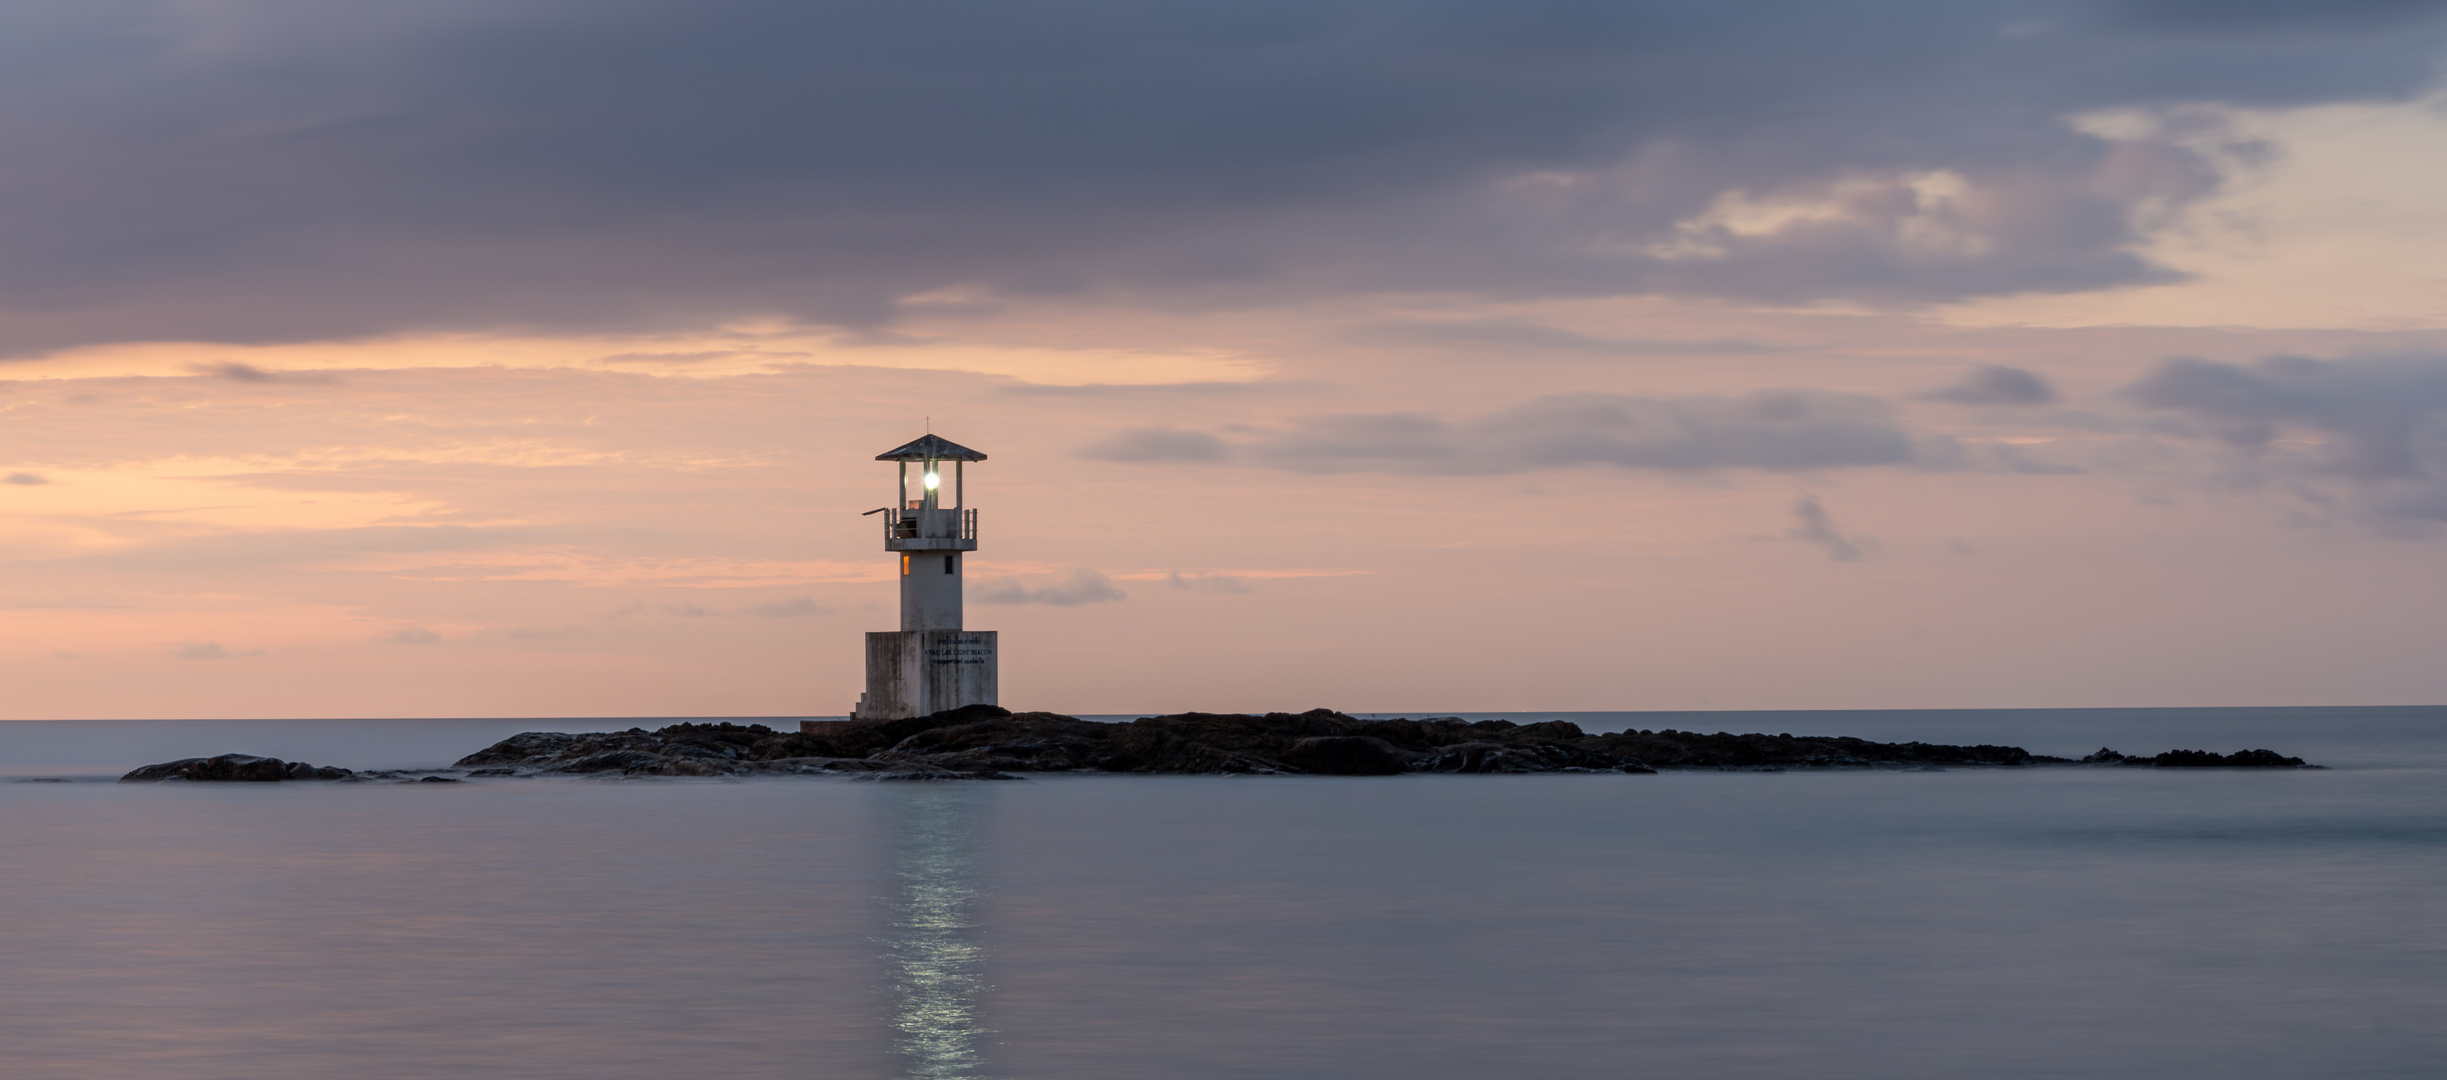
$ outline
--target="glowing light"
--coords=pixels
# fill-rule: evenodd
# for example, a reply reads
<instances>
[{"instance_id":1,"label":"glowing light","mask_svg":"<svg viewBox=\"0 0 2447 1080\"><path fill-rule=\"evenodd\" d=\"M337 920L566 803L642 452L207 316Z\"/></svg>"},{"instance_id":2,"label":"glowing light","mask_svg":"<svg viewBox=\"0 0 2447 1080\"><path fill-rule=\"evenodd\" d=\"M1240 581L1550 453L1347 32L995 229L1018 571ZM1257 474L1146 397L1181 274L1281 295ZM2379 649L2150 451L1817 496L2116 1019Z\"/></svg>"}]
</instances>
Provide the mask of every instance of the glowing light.
<instances>
[{"instance_id":1,"label":"glowing light","mask_svg":"<svg viewBox=\"0 0 2447 1080\"><path fill-rule=\"evenodd\" d=\"M923 485L926 490L933 491L939 488L939 473L929 470L924 474Z\"/></svg>"}]
</instances>

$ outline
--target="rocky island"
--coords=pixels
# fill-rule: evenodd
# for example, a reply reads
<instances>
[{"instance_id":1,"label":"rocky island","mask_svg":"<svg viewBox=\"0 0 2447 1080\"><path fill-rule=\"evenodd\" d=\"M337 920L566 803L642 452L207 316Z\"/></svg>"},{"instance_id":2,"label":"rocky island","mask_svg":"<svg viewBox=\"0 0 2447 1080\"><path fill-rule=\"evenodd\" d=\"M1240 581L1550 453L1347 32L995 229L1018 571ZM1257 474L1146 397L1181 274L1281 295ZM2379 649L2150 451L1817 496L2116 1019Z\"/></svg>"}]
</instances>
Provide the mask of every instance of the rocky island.
<instances>
[{"instance_id":1,"label":"rocky island","mask_svg":"<svg viewBox=\"0 0 2447 1080\"><path fill-rule=\"evenodd\" d=\"M795 733L758 724L689 723L602 733L523 732L422 776L394 772L364 773L235 755L146 766L123 780L425 779L584 775L695 777L774 775L845 775L883 780L999 779L1015 773L1081 771L1152 774L1394 775L1404 773L1650 773L1662 770L1935 769L1952 767L2099 766L2306 768L2304 761L2261 749L2223 755L2190 749L2136 757L2105 749L2080 759L2036 755L2014 746L1883 743L1847 737L1634 730L1591 736L1571 722L1466 721L1457 718L1361 719L1324 709L1263 715L1187 713L1110 723L979 705L911 719L808 721Z\"/></svg>"},{"instance_id":2,"label":"rocky island","mask_svg":"<svg viewBox=\"0 0 2447 1080\"><path fill-rule=\"evenodd\" d=\"M207 758L190 758L140 767L122 776L120 782L153 782L173 780L216 782L267 782L287 780L338 780L355 778L353 770L242 754L225 754Z\"/></svg>"}]
</instances>

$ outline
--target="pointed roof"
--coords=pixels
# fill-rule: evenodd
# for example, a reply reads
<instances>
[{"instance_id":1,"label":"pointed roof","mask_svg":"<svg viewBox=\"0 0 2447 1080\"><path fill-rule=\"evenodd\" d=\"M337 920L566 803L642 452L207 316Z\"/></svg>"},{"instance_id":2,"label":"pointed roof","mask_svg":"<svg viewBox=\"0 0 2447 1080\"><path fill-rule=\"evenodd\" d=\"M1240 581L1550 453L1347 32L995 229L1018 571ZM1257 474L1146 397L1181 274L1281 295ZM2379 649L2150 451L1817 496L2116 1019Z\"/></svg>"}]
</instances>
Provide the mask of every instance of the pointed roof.
<instances>
[{"instance_id":1,"label":"pointed roof","mask_svg":"<svg viewBox=\"0 0 2447 1080\"><path fill-rule=\"evenodd\" d=\"M982 461L987 459L987 455L961 446L934 435L928 434L919 439L877 456L878 461L918 461L931 460Z\"/></svg>"}]
</instances>

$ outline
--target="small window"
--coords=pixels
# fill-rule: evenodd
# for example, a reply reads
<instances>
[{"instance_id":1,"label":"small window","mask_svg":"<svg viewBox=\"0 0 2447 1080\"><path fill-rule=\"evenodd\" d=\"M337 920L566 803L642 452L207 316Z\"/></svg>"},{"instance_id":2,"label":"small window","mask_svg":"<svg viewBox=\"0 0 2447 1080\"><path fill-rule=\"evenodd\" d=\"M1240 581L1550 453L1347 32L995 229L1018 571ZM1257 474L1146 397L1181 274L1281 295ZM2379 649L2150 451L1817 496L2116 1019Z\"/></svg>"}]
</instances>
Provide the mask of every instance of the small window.
<instances>
[{"instance_id":1,"label":"small window","mask_svg":"<svg viewBox=\"0 0 2447 1080\"><path fill-rule=\"evenodd\" d=\"M956 556L952 555L945 555L943 561L944 573L948 575L956 573L956 566L955 562Z\"/></svg>"},{"instance_id":2,"label":"small window","mask_svg":"<svg viewBox=\"0 0 2447 1080\"><path fill-rule=\"evenodd\" d=\"M911 555L904 554L903 559L902 572L904 576L908 576L911 571Z\"/></svg>"}]
</instances>

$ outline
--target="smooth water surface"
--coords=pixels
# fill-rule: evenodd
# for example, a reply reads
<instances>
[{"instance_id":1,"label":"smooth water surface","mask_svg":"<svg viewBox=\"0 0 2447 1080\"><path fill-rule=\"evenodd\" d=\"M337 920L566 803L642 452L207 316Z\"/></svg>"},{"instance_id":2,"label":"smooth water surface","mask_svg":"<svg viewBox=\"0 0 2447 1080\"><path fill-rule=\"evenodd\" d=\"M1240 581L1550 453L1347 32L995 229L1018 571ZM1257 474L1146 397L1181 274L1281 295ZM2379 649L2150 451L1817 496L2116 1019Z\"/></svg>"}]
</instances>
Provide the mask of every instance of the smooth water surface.
<instances>
[{"instance_id":1,"label":"smooth water surface","mask_svg":"<svg viewBox=\"0 0 2447 1080\"><path fill-rule=\"evenodd\" d=\"M2437 1075L2447 1040L2447 710L2304 712L2295 731L2265 713L2207 749L2343 747L2354 760L2328 771L2081 769L1346 778L1048 776L1008 783L883 784L819 778L751 781L505 781L442 785L0 783L0 1071L11 1077L996 1077L1083 1080L1155 1077L2364 1077ZM1931 741L1990 741L1911 713L1772 727L1896 737L1875 724L1932 730ZM1641 727L1759 728L1619 714Z\"/></svg>"}]
</instances>

